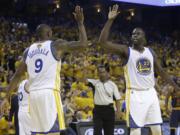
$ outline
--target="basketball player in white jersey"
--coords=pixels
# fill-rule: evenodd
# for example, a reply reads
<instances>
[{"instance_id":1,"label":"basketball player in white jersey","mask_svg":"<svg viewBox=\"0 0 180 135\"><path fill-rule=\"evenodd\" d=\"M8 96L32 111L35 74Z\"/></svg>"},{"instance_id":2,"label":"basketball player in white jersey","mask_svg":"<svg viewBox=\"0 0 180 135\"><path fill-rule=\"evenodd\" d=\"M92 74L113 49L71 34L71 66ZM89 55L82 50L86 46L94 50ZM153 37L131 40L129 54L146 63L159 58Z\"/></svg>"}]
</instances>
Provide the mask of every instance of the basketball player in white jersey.
<instances>
[{"instance_id":1,"label":"basketball player in white jersey","mask_svg":"<svg viewBox=\"0 0 180 135\"><path fill-rule=\"evenodd\" d=\"M9 91L14 89L20 80L21 76L27 71L29 76L28 83L28 89L30 93L30 108L31 126L31 130L32 134L46 134L55 133L59 134L59 132L65 130L64 117L62 105L60 95L60 81L61 59L63 54L67 52L80 51L84 50L87 46L87 37L84 25L84 19L83 10L80 6L76 6L75 11L73 14L78 25L79 33L79 41L68 41L60 39L53 41L50 40L52 36L52 31L50 27L46 24L42 24L37 27L37 31L38 41L31 45L24 53L23 59L20 64L20 65L12 79L7 89L9 93Z\"/></svg>"},{"instance_id":2,"label":"basketball player in white jersey","mask_svg":"<svg viewBox=\"0 0 180 135\"><path fill-rule=\"evenodd\" d=\"M103 49L105 49L120 56L124 63L124 71L126 82L126 114L127 126L131 128L130 133L132 135L140 135L141 133L140 128L146 126L150 127L153 135L161 135L161 129L160 125L162 121L159 103L158 99L157 94L154 88L155 83L154 76L154 72L156 72L164 79L169 83L177 90L179 90L178 86L174 83L168 75L162 68L159 63L155 54L150 48L144 47L146 44L145 33L141 28L135 28L132 33L132 47L127 47L126 45L116 44L108 41L108 37L111 26L113 22L119 13L118 10L118 5L114 5L113 7L109 9L108 20L105 25L100 35L99 42Z\"/></svg>"},{"instance_id":3,"label":"basketball player in white jersey","mask_svg":"<svg viewBox=\"0 0 180 135\"><path fill-rule=\"evenodd\" d=\"M20 84L18 90L18 99L19 109L18 113L19 129L19 135L29 135L31 134L30 129L30 121L29 106L29 93L27 89L28 89L27 86L27 80L23 80Z\"/></svg>"}]
</instances>

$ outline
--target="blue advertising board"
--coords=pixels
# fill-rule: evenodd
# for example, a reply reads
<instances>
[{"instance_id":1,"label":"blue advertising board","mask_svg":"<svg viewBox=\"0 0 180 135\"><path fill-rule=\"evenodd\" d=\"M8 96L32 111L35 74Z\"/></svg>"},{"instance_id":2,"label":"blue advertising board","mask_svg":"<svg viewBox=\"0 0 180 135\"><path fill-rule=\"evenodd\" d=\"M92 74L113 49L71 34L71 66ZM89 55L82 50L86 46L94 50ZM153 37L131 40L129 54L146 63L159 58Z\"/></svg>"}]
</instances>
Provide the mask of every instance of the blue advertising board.
<instances>
[{"instance_id":1,"label":"blue advertising board","mask_svg":"<svg viewBox=\"0 0 180 135\"><path fill-rule=\"evenodd\" d=\"M161 6L180 6L180 0L111 0L114 1L125 2L130 3L145 4L146 5Z\"/></svg>"}]
</instances>

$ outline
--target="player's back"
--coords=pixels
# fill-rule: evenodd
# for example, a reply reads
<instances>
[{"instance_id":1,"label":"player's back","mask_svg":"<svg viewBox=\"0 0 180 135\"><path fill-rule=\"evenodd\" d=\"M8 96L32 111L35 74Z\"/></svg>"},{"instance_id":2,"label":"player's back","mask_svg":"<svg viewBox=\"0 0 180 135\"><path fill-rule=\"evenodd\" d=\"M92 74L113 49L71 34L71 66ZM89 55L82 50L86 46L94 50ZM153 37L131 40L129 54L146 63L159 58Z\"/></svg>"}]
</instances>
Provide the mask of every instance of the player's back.
<instances>
[{"instance_id":1,"label":"player's back","mask_svg":"<svg viewBox=\"0 0 180 135\"><path fill-rule=\"evenodd\" d=\"M29 91L33 91L47 89L59 90L60 86L60 73L61 61L57 61L55 58L53 53L52 52L52 44L51 46L52 41L48 40L47 41L34 43L30 46L27 54L26 61L29 78Z\"/></svg>"}]
</instances>

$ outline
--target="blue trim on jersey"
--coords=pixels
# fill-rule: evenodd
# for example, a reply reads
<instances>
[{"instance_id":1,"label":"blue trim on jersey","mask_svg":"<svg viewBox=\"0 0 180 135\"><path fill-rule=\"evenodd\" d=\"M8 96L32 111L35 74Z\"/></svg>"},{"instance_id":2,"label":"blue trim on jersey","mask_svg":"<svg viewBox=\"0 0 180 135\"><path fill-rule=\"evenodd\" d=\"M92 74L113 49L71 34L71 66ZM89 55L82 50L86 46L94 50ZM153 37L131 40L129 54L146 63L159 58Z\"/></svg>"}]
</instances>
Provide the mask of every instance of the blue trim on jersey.
<instances>
[{"instance_id":1,"label":"blue trim on jersey","mask_svg":"<svg viewBox=\"0 0 180 135\"><path fill-rule=\"evenodd\" d=\"M57 113L56 119L54 123L54 124L50 130L50 131L54 131L59 130L59 123L58 119L58 115Z\"/></svg>"},{"instance_id":2,"label":"blue trim on jersey","mask_svg":"<svg viewBox=\"0 0 180 135\"><path fill-rule=\"evenodd\" d=\"M129 124L130 128L141 128L141 127L137 125L130 114L129 115L129 120L130 126Z\"/></svg>"},{"instance_id":3,"label":"blue trim on jersey","mask_svg":"<svg viewBox=\"0 0 180 135\"><path fill-rule=\"evenodd\" d=\"M147 124L143 126L138 126L133 119L131 115L130 116L130 128L140 128L152 126L159 125L163 124L161 123L157 123Z\"/></svg>"},{"instance_id":4,"label":"blue trim on jersey","mask_svg":"<svg viewBox=\"0 0 180 135\"><path fill-rule=\"evenodd\" d=\"M151 53L154 59L154 54L153 56L154 53L152 49L150 48L148 48Z\"/></svg>"},{"instance_id":5,"label":"blue trim on jersey","mask_svg":"<svg viewBox=\"0 0 180 135\"><path fill-rule=\"evenodd\" d=\"M29 51L29 47L25 49L23 56L23 61L26 62L27 56Z\"/></svg>"},{"instance_id":6,"label":"blue trim on jersey","mask_svg":"<svg viewBox=\"0 0 180 135\"><path fill-rule=\"evenodd\" d=\"M27 82L27 80L23 80L25 81L24 85L23 89L24 88L25 93L29 94L29 92L30 91L26 90L25 86Z\"/></svg>"},{"instance_id":7,"label":"blue trim on jersey","mask_svg":"<svg viewBox=\"0 0 180 135\"><path fill-rule=\"evenodd\" d=\"M124 66L128 63L130 55L130 47L128 47L128 55L127 60L121 65Z\"/></svg>"},{"instance_id":8,"label":"blue trim on jersey","mask_svg":"<svg viewBox=\"0 0 180 135\"><path fill-rule=\"evenodd\" d=\"M147 124L143 127L151 126L160 125L162 125L162 123L154 123L152 124Z\"/></svg>"},{"instance_id":9,"label":"blue trim on jersey","mask_svg":"<svg viewBox=\"0 0 180 135\"><path fill-rule=\"evenodd\" d=\"M52 43L54 42L51 42L50 47L52 55L53 56L55 60L60 61L56 58L56 54L55 56L56 52L55 48L54 48Z\"/></svg>"},{"instance_id":10,"label":"blue trim on jersey","mask_svg":"<svg viewBox=\"0 0 180 135\"><path fill-rule=\"evenodd\" d=\"M66 130L67 129L60 130L59 127L58 114L56 118L56 119L51 129L47 132L32 132L31 131L32 135L41 134L56 133L59 133Z\"/></svg>"}]
</instances>

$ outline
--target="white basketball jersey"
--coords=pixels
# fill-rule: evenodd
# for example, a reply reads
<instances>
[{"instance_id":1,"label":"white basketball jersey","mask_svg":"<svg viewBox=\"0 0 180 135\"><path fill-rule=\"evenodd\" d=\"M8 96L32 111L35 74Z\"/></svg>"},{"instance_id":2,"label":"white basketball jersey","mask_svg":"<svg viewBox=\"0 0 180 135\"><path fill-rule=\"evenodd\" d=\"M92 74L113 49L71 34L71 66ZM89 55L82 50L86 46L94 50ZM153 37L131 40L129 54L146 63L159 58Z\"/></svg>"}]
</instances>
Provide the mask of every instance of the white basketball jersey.
<instances>
[{"instance_id":1,"label":"white basketball jersey","mask_svg":"<svg viewBox=\"0 0 180 135\"><path fill-rule=\"evenodd\" d=\"M31 45L28 51L26 62L28 71L29 79L29 91L32 91L46 89L59 90L60 88L60 75L61 61L57 61L54 57L51 50L51 42L53 41L48 40L43 42L38 42Z\"/></svg>"},{"instance_id":2,"label":"white basketball jersey","mask_svg":"<svg viewBox=\"0 0 180 135\"><path fill-rule=\"evenodd\" d=\"M139 52L136 50L130 47L129 50L129 58L127 63L124 68L124 73L126 81L126 88L128 89L145 90L154 87L155 83L154 74L154 63L153 56L151 52L148 48L145 47L143 52Z\"/></svg>"},{"instance_id":3,"label":"white basketball jersey","mask_svg":"<svg viewBox=\"0 0 180 135\"><path fill-rule=\"evenodd\" d=\"M19 110L28 111L29 107L29 95L25 90L25 85L27 81L28 80L23 80L20 84L18 90L18 98Z\"/></svg>"}]
</instances>

